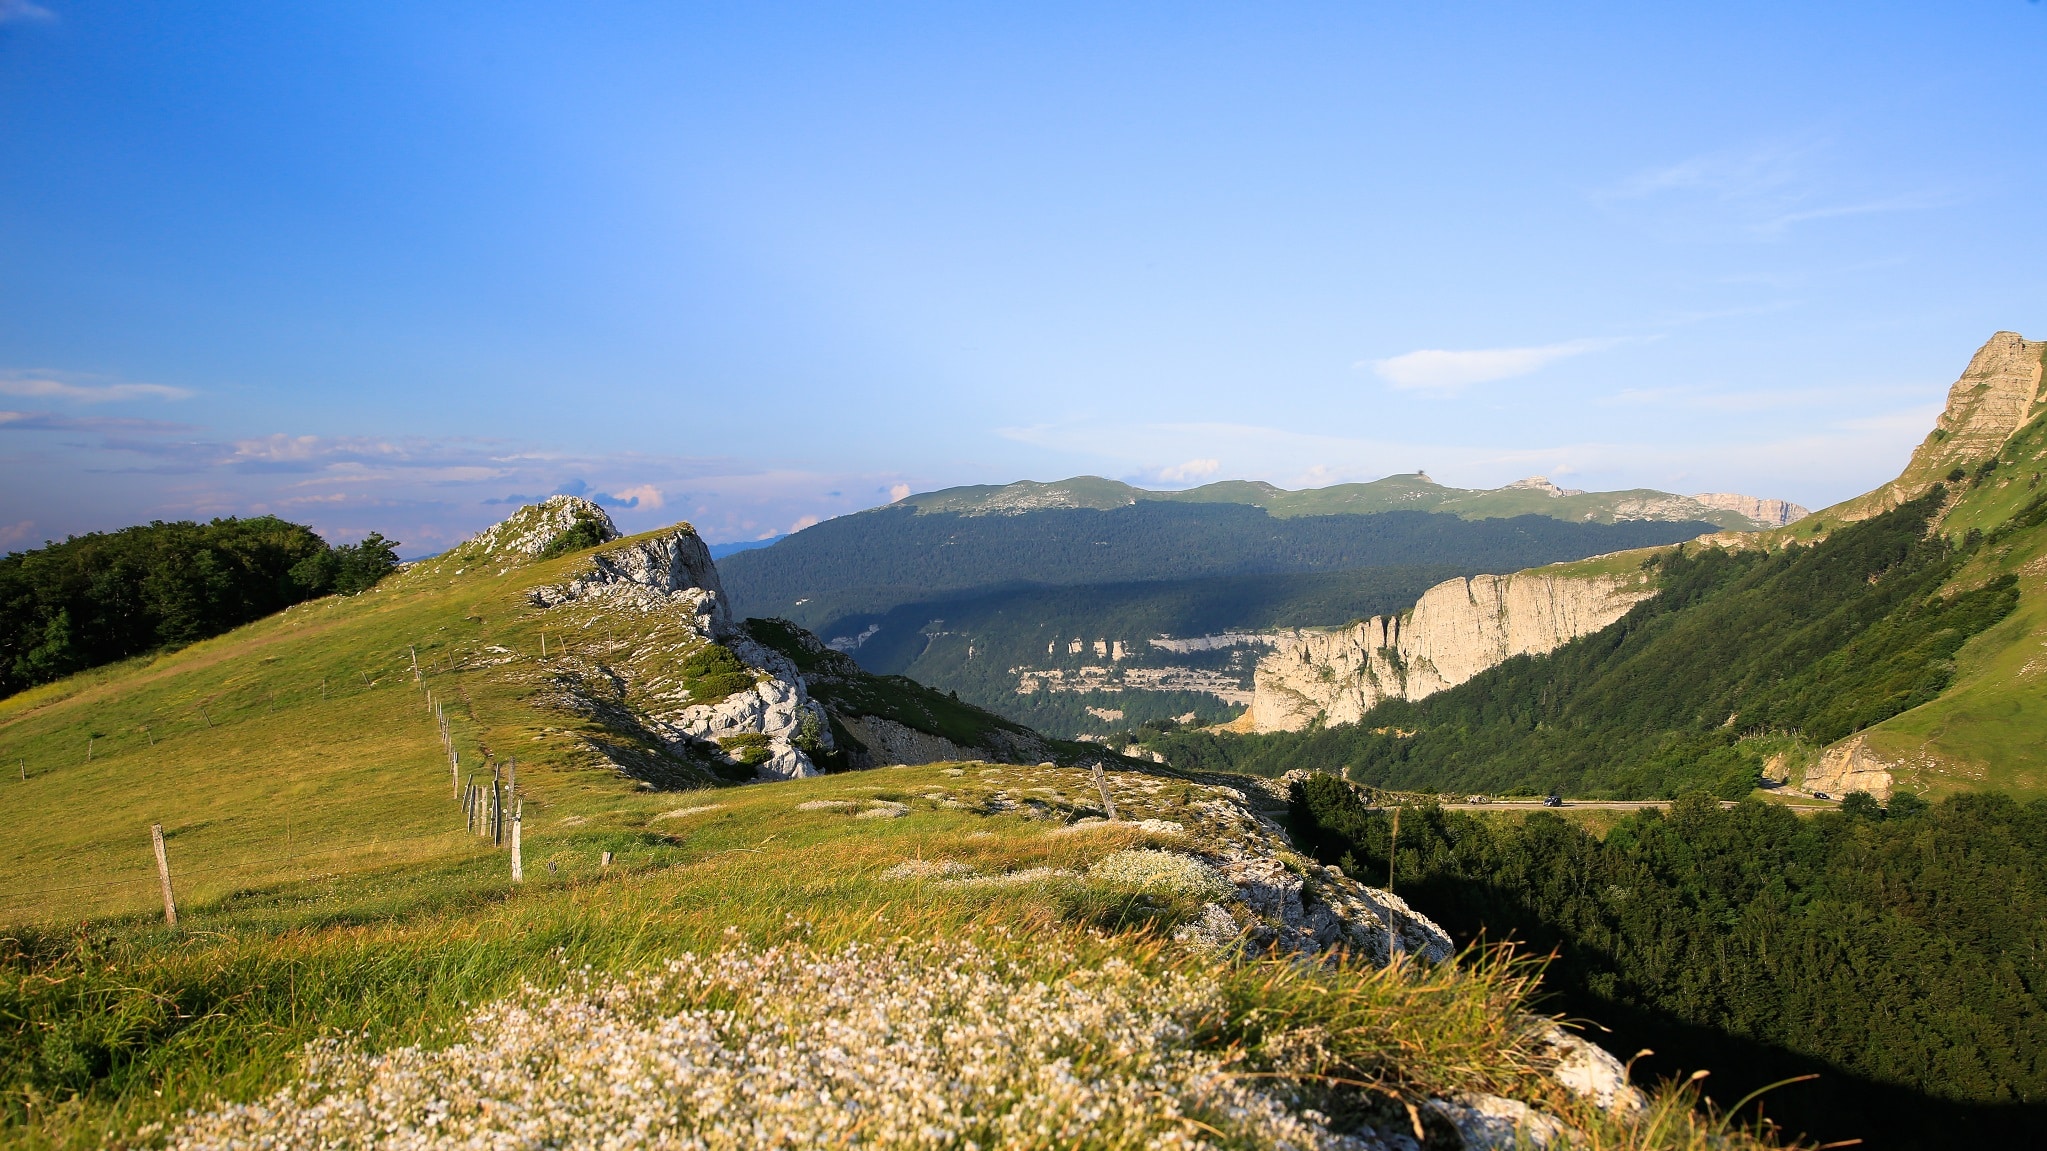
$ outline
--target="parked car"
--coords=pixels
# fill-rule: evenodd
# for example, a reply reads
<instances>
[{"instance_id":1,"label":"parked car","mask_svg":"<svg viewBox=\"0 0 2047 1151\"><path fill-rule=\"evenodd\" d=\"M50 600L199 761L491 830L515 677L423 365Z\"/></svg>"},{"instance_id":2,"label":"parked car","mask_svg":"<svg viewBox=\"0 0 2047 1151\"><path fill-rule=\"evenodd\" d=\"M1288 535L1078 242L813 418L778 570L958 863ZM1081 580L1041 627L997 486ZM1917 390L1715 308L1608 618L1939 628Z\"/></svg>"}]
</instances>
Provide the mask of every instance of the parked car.
<instances>
[{"instance_id":1,"label":"parked car","mask_svg":"<svg viewBox=\"0 0 2047 1151\"><path fill-rule=\"evenodd\" d=\"M1823 800L1831 800L1832 798L1828 793L1821 791L1815 791L1811 793L1813 798Z\"/></svg>"},{"instance_id":2,"label":"parked car","mask_svg":"<svg viewBox=\"0 0 2047 1151\"><path fill-rule=\"evenodd\" d=\"M1550 794L1542 800L1543 807L1560 808L1563 804L1563 800L1558 794Z\"/></svg>"}]
</instances>

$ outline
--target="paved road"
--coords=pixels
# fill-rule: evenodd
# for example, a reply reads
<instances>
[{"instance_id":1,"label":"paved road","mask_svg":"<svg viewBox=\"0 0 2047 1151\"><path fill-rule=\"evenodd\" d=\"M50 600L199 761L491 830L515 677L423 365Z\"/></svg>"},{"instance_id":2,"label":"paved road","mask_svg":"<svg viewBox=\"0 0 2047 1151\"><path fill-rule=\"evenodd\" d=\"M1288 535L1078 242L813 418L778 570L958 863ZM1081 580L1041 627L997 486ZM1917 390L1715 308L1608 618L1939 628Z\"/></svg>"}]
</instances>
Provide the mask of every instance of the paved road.
<instances>
[{"instance_id":1,"label":"paved road","mask_svg":"<svg viewBox=\"0 0 2047 1151\"><path fill-rule=\"evenodd\" d=\"M1633 811L1649 808L1666 809L1672 801L1613 801L1565 800L1561 807L1547 810L1602 810ZM1521 810L1545 810L1541 801L1516 800L1510 801L1501 800L1484 803L1449 803L1440 805L1447 809L1482 811ZM1827 801L1815 800L1801 796L1785 798L1797 800L1785 806L1827 809L1838 805ZM1722 809L1731 809L1736 806L1736 801L1720 801Z\"/></svg>"}]
</instances>

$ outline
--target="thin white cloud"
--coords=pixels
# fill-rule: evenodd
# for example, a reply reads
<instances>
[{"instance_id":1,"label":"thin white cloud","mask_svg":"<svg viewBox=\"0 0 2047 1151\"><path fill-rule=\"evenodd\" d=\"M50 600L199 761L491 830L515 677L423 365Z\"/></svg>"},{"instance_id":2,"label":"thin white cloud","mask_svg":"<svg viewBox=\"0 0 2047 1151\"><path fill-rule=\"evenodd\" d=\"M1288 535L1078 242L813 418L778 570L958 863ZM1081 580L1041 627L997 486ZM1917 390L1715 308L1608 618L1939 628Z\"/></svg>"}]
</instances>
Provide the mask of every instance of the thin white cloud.
<instances>
[{"instance_id":1,"label":"thin white cloud","mask_svg":"<svg viewBox=\"0 0 2047 1151\"><path fill-rule=\"evenodd\" d=\"M1963 198L1950 189L1878 190L1848 186L1854 178L1841 175L1848 166L1828 139L1814 137L1700 154L1669 165L1646 169L1590 195L1601 206L1638 213L1659 230L1687 238L1779 239L1795 226L1821 220L1922 210L1958 204Z\"/></svg>"},{"instance_id":2,"label":"thin white cloud","mask_svg":"<svg viewBox=\"0 0 2047 1151\"><path fill-rule=\"evenodd\" d=\"M1611 348L1627 341L1615 338L1573 340L1541 346L1464 350L1423 349L1384 359L1359 363L1357 367L1369 367L1382 379L1398 389L1449 392L1468 386L1526 375L1557 361Z\"/></svg>"},{"instance_id":3,"label":"thin white cloud","mask_svg":"<svg viewBox=\"0 0 2047 1151\"><path fill-rule=\"evenodd\" d=\"M157 384L135 383L92 383L63 378L53 373L17 373L0 374L0 394L23 397L62 400L91 404L141 399L178 400L189 398L193 393L186 389Z\"/></svg>"}]
</instances>

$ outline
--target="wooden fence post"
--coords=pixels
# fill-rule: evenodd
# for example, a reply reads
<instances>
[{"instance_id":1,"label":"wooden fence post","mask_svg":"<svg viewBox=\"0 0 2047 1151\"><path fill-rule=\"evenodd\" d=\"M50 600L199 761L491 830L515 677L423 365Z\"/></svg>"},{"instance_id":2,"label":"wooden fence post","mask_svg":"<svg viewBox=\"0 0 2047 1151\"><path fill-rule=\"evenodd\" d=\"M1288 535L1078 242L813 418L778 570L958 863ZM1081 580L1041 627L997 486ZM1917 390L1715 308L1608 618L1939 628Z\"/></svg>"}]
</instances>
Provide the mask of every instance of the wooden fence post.
<instances>
[{"instance_id":1,"label":"wooden fence post","mask_svg":"<svg viewBox=\"0 0 2047 1151\"><path fill-rule=\"evenodd\" d=\"M177 916L163 830L160 822L152 824L151 831L154 852L159 874L167 926L175 927L177 923Z\"/></svg>"},{"instance_id":2,"label":"wooden fence post","mask_svg":"<svg viewBox=\"0 0 2047 1151\"><path fill-rule=\"evenodd\" d=\"M510 838L511 856L511 876L515 883L523 883L522 849L521 842L522 802L515 802L513 809Z\"/></svg>"},{"instance_id":3,"label":"wooden fence post","mask_svg":"<svg viewBox=\"0 0 2047 1151\"><path fill-rule=\"evenodd\" d=\"M1107 818L1112 822L1118 820L1117 811L1110 795L1106 780L1105 768L1099 759L1093 766L1093 773L1104 807Z\"/></svg>"}]
</instances>

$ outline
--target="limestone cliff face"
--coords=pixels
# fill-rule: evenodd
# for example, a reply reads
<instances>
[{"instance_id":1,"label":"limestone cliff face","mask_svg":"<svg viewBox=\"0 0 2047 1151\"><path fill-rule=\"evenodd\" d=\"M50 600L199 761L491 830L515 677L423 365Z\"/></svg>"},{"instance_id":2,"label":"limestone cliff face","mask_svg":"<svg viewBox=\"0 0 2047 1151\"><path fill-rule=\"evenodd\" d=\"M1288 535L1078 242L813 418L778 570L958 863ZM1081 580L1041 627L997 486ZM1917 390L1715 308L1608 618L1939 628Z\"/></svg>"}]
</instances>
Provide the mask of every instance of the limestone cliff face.
<instances>
[{"instance_id":1,"label":"limestone cliff face","mask_svg":"<svg viewBox=\"0 0 2047 1151\"><path fill-rule=\"evenodd\" d=\"M1867 748L1866 737L1856 734L1826 749L1815 766L1807 769L1801 782L1804 790L1825 792L1837 799L1855 791L1864 791L1880 801L1888 801L1894 787L1893 765Z\"/></svg>"},{"instance_id":2,"label":"limestone cliff face","mask_svg":"<svg viewBox=\"0 0 2047 1151\"><path fill-rule=\"evenodd\" d=\"M1774 527L1787 525L1805 517L1809 512L1806 508L1786 500L1761 498L1733 493L1705 493L1689 496L1691 500L1705 507L1733 512L1746 518L1763 527Z\"/></svg>"},{"instance_id":3,"label":"limestone cliff face","mask_svg":"<svg viewBox=\"0 0 2047 1151\"><path fill-rule=\"evenodd\" d=\"M2043 359L2047 359L2047 342L2029 341L2014 332L1997 332L1975 354L1948 394L1946 405L1933 430L1915 450L1904 471L1890 484L1825 511L1828 518L1853 521L1869 518L1923 494L1956 467L1968 467L1997 453L2018 430L2047 407L2047 388L2043 388Z\"/></svg>"},{"instance_id":4,"label":"limestone cliff face","mask_svg":"<svg viewBox=\"0 0 2047 1151\"><path fill-rule=\"evenodd\" d=\"M678 524L659 532L599 549L564 583L533 588L527 595L532 604L563 613L559 625L571 635L605 625L603 659L587 674L561 680L581 710L601 707L600 691L627 705L643 735L657 739L683 757L718 754L715 748L735 746L735 737L766 737L753 771L761 779L795 778L819 773L810 752L833 750L829 721L823 706L810 697L798 669L785 657L735 631L719 575L704 542L689 524ZM724 646L751 672L752 685L714 699L699 699L677 664L712 643ZM616 652L610 640L618 613L636 615L635 639ZM585 641L563 640L569 660ZM553 535L536 529L521 536Z\"/></svg>"},{"instance_id":5,"label":"limestone cliff face","mask_svg":"<svg viewBox=\"0 0 2047 1151\"><path fill-rule=\"evenodd\" d=\"M1548 652L1570 640L1608 626L1654 591L1646 575L1572 577L1537 571L1454 579L1429 589L1406 615L1376 617L1344 629L1300 629L1280 635L1274 650L1258 663L1250 715L1253 731L1296 731L1319 719L1325 725L1355 724L1376 703L1388 698L1417 699L1461 683L1515 655Z\"/></svg>"}]
</instances>

